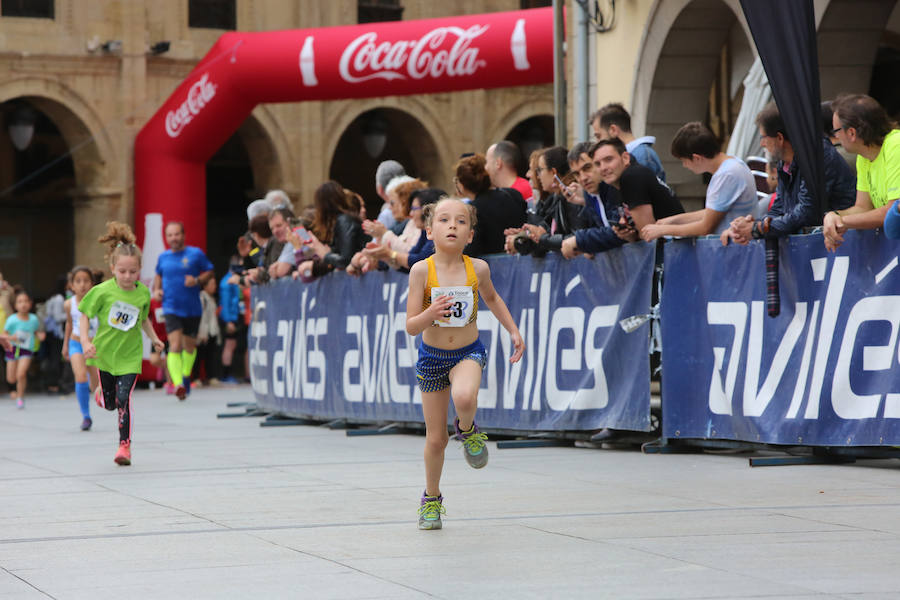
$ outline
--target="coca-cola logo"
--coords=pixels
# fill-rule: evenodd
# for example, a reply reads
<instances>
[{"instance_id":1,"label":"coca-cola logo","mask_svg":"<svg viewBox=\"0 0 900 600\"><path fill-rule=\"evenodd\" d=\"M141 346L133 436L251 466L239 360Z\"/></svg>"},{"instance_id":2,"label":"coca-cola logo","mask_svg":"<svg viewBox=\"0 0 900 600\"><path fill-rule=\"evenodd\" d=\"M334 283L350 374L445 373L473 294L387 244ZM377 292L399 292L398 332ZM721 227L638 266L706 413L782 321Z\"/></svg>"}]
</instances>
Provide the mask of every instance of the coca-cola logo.
<instances>
[{"instance_id":1,"label":"coca-cola logo","mask_svg":"<svg viewBox=\"0 0 900 600\"><path fill-rule=\"evenodd\" d=\"M215 95L217 86L209 82L209 74L205 73L200 79L190 86L186 99L177 109L168 111L165 122L166 133L173 138L177 137L188 123L204 108Z\"/></svg>"},{"instance_id":2,"label":"coca-cola logo","mask_svg":"<svg viewBox=\"0 0 900 600\"><path fill-rule=\"evenodd\" d=\"M489 26L473 25L466 29L451 26L437 28L427 33L417 40L385 41L378 43L376 32L365 33L354 40L343 51L339 64L339 74L347 83L357 83L379 78L387 80L433 78L472 75L487 62L478 58L479 48L470 46L474 40L488 30Z\"/></svg>"}]
</instances>

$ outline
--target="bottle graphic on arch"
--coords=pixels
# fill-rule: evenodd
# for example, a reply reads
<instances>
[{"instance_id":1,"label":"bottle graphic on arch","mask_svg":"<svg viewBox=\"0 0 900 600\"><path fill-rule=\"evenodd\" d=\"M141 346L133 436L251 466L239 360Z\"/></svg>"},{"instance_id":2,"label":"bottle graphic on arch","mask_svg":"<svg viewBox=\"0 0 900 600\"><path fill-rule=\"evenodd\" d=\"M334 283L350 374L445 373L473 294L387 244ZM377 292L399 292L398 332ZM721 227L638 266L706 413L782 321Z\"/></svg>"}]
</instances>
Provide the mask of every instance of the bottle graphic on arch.
<instances>
[{"instance_id":1,"label":"bottle graphic on arch","mask_svg":"<svg viewBox=\"0 0 900 600\"><path fill-rule=\"evenodd\" d=\"M527 56L527 44L525 32L525 19L520 17L517 21L512 34L510 42L511 46L511 52L513 56L515 69L521 71L530 69L530 65Z\"/></svg>"},{"instance_id":2,"label":"bottle graphic on arch","mask_svg":"<svg viewBox=\"0 0 900 600\"><path fill-rule=\"evenodd\" d=\"M303 45L299 58L299 63L303 84L308 87L319 85L315 74L315 63L313 46L314 36L307 36Z\"/></svg>"}]
</instances>

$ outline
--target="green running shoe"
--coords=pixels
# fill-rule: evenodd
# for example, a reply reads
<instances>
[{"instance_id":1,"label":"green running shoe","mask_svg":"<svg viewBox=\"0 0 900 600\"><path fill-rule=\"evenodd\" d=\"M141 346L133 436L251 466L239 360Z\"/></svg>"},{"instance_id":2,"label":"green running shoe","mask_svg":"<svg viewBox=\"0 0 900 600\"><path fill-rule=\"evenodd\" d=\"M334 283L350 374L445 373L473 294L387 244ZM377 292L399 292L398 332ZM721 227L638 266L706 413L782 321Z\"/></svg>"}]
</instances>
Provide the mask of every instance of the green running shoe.
<instances>
[{"instance_id":1,"label":"green running shoe","mask_svg":"<svg viewBox=\"0 0 900 600\"><path fill-rule=\"evenodd\" d=\"M423 493L418 511L418 529L423 530L434 530L442 528L441 514L447 514L442 504L443 496L427 496Z\"/></svg>"},{"instance_id":2,"label":"green running shoe","mask_svg":"<svg viewBox=\"0 0 900 600\"><path fill-rule=\"evenodd\" d=\"M480 432L477 426L473 423L471 430L464 432L460 430L458 417L455 422L456 434L456 438L462 441L463 450L466 461L472 467L478 469L483 468L488 462L488 450L486 443L488 438L486 434Z\"/></svg>"}]
</instances>

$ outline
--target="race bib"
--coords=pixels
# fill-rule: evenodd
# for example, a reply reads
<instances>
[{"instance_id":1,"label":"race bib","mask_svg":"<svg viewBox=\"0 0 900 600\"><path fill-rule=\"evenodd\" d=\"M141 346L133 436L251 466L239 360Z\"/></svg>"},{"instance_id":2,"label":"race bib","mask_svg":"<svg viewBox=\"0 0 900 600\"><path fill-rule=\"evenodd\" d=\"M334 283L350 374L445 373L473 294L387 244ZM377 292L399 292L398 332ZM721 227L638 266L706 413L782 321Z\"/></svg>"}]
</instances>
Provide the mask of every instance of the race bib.
<instances>
[{"instance_id":1,"label":"race bib","mask_svg":"<svg viewBox=\"0 0 900 600\"><path fill-rule=\"evenodd\" d=\"M108 319L108 324L112 327L123 331L127 331L134 327L139 320L140 312L137 307L121 301L116 301L112 306L109 312Z\"/></svg>"},{"instance_id":2,"label":"race bib","mask_svg":"<svg viewBox=\"0 0 900 600\"><path fill-rule=\"evenodd\" d=\"M447 322L434 320L435 324L441 327L463 327L467 324L472 314L474 307L474 295L471 286L448 286L446 287L437 287L431 289L431 301L434 302L438 297L446 295L451 297L450 316Z\"/></svg>"},{"instance_id":3,"label":"race bib","mask_svg":"<svg viewBox=\"0 0 900 600\"><path fill-rule=\"evenodd\" d=\"M14 345L26 350L33 350L34 343L33 334L29 331L19 330L14 333Z\"/></svg>"}]
</instances>

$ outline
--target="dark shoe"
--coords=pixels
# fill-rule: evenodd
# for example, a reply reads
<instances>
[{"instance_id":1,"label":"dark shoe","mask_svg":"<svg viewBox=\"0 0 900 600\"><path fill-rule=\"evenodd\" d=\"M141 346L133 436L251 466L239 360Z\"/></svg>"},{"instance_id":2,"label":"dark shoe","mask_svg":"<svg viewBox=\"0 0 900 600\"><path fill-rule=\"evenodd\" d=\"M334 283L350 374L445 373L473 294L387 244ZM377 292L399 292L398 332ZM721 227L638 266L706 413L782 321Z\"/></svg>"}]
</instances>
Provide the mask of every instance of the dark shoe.
<instances>
[{"instance_id":1,"label":"dark shoe","mask_svg":"<svg viewBox=\"0 0 900 600\"><path fill-rule=\"evenodd\" d=\"M92 419L89 417L85 417L82 422L80 427L82 431L87 431L91 429L92 423Z\"/></svg>"}]
</instances>

